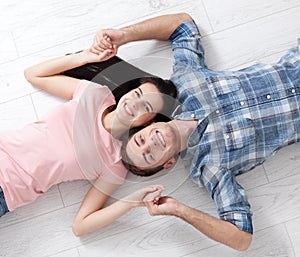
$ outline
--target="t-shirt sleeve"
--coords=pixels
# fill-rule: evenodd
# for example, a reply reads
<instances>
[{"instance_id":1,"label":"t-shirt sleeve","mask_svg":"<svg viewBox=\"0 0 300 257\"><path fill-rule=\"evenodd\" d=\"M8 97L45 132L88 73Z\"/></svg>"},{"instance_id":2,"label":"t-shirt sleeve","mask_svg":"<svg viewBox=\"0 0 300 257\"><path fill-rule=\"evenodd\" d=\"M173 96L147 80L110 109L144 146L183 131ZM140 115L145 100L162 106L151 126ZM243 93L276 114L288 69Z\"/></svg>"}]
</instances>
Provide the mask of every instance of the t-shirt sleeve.
<instances>
[{"instance_id":1,"label":"t-shirt sleeve","mask_svg":"<svg viewBox=\"0 0 300 257\"><path fill-rule=\"evenodd\" d=\"M171 40L174 59L174 71L187 66L196 67L206 67L204 56L204 50L202 46L201 37L200 33L197 26L193 20L188 21L183 23L179 26L177 28L170 37L170 42Z\"/></svg>"},{"instance_id":2,"label":"t-shirt sleeve","mask_svg":"<svg viewBox=\"0 0 300 257\"><path fill-rule=\"evenodd\" d=\"M99 87L99 86L103 86L101 85L90 81L84 80L80 80L73 94L73 99L79 99L85 90L88 86L92 86L95 85Z\"/></svg>"},{"instance_id":3,"label":"t-shirt sleeve","mask_svg":"<svg viewBox=\"0 0 300 257\"><path fill-rule=\"evenodd\" d=\"M113 166L108 170L108 169L101 170L101 179L106 182L114 184L123 184L126 177L128 171L127 170L120 161L115 165Z\"/></svg>"},{"instance_id":4,"label":"t-shirt sleeve","mask_svg":"<svg viewBox=\"0 0 300 257\"><path fill-rule=\"evenodd\" d=\"M220 219L227 221L235 225L241 230L253 234L252 218L252 214L250 210L250 205L247 199L245 191L243 187L236 182L236 178L229 169L222 169L216 174L212 173L208 168L204 168L202 174L201 178L203 183L213 199L215 201Z\"/></svg>"}]
</instances>

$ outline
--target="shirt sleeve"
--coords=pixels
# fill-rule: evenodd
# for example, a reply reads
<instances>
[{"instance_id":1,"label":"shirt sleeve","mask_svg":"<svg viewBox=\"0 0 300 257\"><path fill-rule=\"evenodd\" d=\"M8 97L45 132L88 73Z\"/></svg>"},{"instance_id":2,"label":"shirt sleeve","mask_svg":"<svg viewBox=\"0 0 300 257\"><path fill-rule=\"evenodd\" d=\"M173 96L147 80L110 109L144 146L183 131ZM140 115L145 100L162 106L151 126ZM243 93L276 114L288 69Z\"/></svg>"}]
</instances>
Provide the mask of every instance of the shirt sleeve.
<instances>
[{"instance_id":1,"label":"shirt sleeve","mask_svg":"<svg viewBox=\"0 0 300 257\"><path fill-rule=\"evenodd\" d=\"M88 81L84 80L80 80L73 94L73 99L77 99L75 98L79 99L85 90L89 83Z\"/></svg>"},{"instance_id":2,"label":"shirt sleeve","mask_svg":"<svg viewBox=\"0 0 300 257\"><path fill-rule=\"evenodd\" d=\"M244 188L236 182L236 178L230 170L223 168L216 174L209 169L204 167L201 178L203 183L208 191L215 202L217 206L218 212L220 219L227 221L235 225L241 230L253 234L252 218L252 214L250 210L250 205L247 199Z\"/></svg>"},{"instance_id":3,"label":"shirt sleeve","mask_svg":"<svg viewBox=\"0 0 300 257\"><path fill-rule=\"evenodd\" d=\"M85 90L88 86L103 86L97 83L85 80L80 80L73 94L73 99L79 99L82 95Z\"/></svg>"},{"instance_id":4,"label":"shirt sleeve","mask_svg":"<svg viewBox=\"0 0 300 257\"><path fill-rule=\"evenodd\" d=\"M120 162L111 167L108 171L108 169L104 169L101 173L101 179L103 179L103 181L114 184L118 184L120 185L124 183L126 176L128 171L127 170L120 161Z\"/></svg>"},{"instance_id":5,"label":"shirt sleeve","mask_svg":"<svg viewBox=\"0 0 300 257\"><path fill-rule=\"evenodd\" d=\"M187 66L196 67L202 67L206 68L207 67L205 63L204 54L204 50L202 46L201 40L201 36L196 24L192 19L188 21L183 23L179 26L177 28L170 37L170 42L171 40L174 59L174 71Z\"/></svg>"}]
</instances>

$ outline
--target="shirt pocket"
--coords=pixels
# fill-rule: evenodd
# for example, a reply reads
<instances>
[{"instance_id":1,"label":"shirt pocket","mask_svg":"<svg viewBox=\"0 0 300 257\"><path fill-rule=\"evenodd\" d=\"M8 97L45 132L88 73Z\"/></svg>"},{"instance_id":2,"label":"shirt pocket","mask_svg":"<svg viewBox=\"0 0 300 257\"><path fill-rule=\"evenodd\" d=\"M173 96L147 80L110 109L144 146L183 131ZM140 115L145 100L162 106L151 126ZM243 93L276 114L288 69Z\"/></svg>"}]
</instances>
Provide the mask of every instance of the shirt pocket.
<instances>
[{"instance_id":1,"label":"shirt pocket","mask_svg":"<svg viewBox=\"0 0 300 257\"><path fill-rule=\"evenodd\" d=\"M225 146L227 151L231 151L239 149L244 147L248 145L254 141L255 139L255 128L254 123L251 119L247 118L245 119L241 119L234 121L227 122L225 127L224 134Z\"/></svg>"},{"instance_id":2,"label":"shirt pocket","mask_svg":"<svg viewBox=\"0 0 300 257\"><path fill-rule=\"evenodd\" d=\"M223 95L231 93L237 91L241 88L241 83L238 77L232 76L228 76L224 77L207 77L208 87L210 91L214 97L219 97Z\"/></svg>"}]
</instances>

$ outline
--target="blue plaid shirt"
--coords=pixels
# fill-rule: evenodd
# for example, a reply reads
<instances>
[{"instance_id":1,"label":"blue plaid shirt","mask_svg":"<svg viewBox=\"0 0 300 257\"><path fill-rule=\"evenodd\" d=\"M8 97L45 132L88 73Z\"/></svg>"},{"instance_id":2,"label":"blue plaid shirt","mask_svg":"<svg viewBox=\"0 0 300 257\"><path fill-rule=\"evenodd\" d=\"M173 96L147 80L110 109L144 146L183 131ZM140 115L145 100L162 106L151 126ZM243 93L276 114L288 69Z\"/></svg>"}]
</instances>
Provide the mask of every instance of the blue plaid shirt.
<instances>
[{"instance_id":1,"label":"blue plaid shirt","mask_svg":"<svg viewBox=\"0 0 300 257\"><path fill-rule=\"evenodd\" d=\"M171 79L175 84L179 93L179 100L182 104L179 114L174 114L174 118L184 120L199 120L199 125L189 137L185 158L191 161L190 173L193 180L204 185L216 204L220 218L234 224L243 231L253 233L252 216L244 188L236 182L236 176L264 162L267 157L273 154L282 147L300 141L300 53L299 48L300 40L298 40L298 47L292 49L274 65L259 64L237 71L227 71L223 72L210 70L205 64L204 53L201 41L201 37L196 25L192 20L180 25L170 37L174 56L174 65Z\"/></svg>"}]
</instances>

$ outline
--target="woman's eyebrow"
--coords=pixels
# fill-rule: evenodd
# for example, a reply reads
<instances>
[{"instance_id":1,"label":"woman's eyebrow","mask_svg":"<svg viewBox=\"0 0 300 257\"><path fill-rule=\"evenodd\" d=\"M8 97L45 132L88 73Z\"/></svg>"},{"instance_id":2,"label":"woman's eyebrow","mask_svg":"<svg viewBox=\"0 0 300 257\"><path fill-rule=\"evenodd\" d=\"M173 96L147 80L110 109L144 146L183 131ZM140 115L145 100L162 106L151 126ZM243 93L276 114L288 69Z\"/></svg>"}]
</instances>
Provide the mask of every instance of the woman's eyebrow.
<instances>
[{"instance_id":1,"label":"woman's eyebrow","mask_svg":"<svg viewBox=\"0 0 300 257\"><path fill-rule=\"evenodd\" d=\"M139 90L141 95L143 95L143 92L140 87L136 88Z\"/></svg>"},{"instance_id":2,"label":"woman's eyebrow","mask_svg":"<svg viewBox=\"0 0 300 257\"><path fill-rule=\"evenodd\" d=\"M148 100L147 103L151 109L152 113L153 111L153 106L152 105ZM139 90L141 95L143 95L143 92L141 88L139 86L138 89Z\"/></svg>"},{"instance_id":3,"label":"woman's eyebrow","mask_svg":"<svg viewBox=\"0 0 300 257\"><path fill-rule=\"evenodd\" d=\"M148 100L147 103L153 113L153 108L150 102Z\"/></svg>"}]
</instances>

